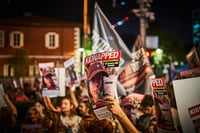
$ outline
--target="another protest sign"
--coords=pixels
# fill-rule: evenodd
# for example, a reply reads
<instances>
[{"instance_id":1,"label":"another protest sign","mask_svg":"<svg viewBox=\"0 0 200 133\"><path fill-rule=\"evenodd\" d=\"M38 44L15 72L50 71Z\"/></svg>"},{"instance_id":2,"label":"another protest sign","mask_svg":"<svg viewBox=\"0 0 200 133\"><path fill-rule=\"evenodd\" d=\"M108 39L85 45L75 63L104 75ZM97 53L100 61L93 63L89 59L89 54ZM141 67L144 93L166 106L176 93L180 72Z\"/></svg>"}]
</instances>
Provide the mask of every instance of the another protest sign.
<instances>
[{"instance_id":1,"label":"another protest sign","mask_svg":"<svg viewBox=\"0 0 200 133\"><path fill-rule=\"evenodd\" d=\"M200 47L196 46L193 46L193 47L190 51L186 56L186 58L190 67L191 68L195 68L200 66L200 52L199 54L200 50Z\"/></svg>"},{"instance_id":2,"label":"another protest sign","mask_svg":"<svg viewBox=\"0 0 200 133\"><path fill-rule=\"evenodd\" d=\"M58 76L55 71L55 66L54 62L50 62L46 63L39 63L40 75L42 79L41 81L42 95L45 96L54 96L54 97L58 95L60 95L59 81Z\"/></svg>"},{"instance_id":3,"label":"another protest sign","mask_svg":"<svg viewBox=\"0 0 200 133\"><path fill-rule=\"evenodd\" d=\"M196 68L189 69L181 71L179 73L180 78L184 79L182 78L188 78L200 76L200 67L196 67Z\"/></svg>"},{"instance_id":4,"label":"another protest sign","mask_svg":"<svg viewBox=\"0 0 200 133\"><path fill-rule=\"evenodd\" d=\"M118 98L117 96L117 92L116 85L118 73L120 59L121 51L106 51L108 52L103 52L94 54L90 56L85 57L85 70L87 78L88 95L94 111L98 119L104 119L110 117L112 117L112 113L108 110L105 104L104 98L107 96L113 96L114 98Z\"/></svg>"},{"instance_id":5,"label":"another protest sign","mask_svg":"<svg viewBox=\"0 0 200 133\"><path fill-rule=\"evenodd\" d=\"M66 86L71 86L78 83L78 79L77 74L74 68L74 58L71 58L69 59L64 62L65 72L65 78Z\"/></svg>"},{"instance_id":6,"label":"another protest sign","mask_svg":"<svg viewBox=\"0 0 200 133\"><path fill-rule=\"evenodd\" d=\"M151 81L151 85L153 92L154 105L156 118L157 122L158 130L158 132L167 133L173 133L177 132L176 127L174 125L173 116L172 118L171 110L171 106L167 91L165 82L164 78L152 78Z\"/></svg>"},{"instance_id":7,"label":"another protest sign","mask_svg":"<svg viewBox=\"0 0 200 133\"><path fill-rule=\"evenodd\" d=\"M130 64L125 67L125 68L120 74L118 79L121 84L126 90L127 94L129 94L133 92L137 93L146 94L152 94L151 86L149 85L150 81L150 78L155 77L155 76L151 67L150 61L149 60L145 53L145 50L141 41L140 36L138 36L133 47L132 54L133 59Z\"/></svg>"},{"instance_id":8,"label":"another protest sign","mask_svg":"<svg viewBox=\"0 0 200 133\"><path fill-rule=\"evenodd\" d=\"M177 105L177 109L179 116L182 129L184 133L200 133L200 93L200 77L192 77L194 78L190 78L175 80L174 79L173 84L175 95Z\"/></svg>"},{"instance_id":9,"label":"another protest sign","mask_svg":"<svg viewBox=\"0 0 200 133\"><path fill-rule=\"evenodd\" d=\"M4 89L2 84L0 84L0 109L2 107L6 107L7 106L6 102L3 97L4 93L5 95Z\"/></svg>"}]
</instances>

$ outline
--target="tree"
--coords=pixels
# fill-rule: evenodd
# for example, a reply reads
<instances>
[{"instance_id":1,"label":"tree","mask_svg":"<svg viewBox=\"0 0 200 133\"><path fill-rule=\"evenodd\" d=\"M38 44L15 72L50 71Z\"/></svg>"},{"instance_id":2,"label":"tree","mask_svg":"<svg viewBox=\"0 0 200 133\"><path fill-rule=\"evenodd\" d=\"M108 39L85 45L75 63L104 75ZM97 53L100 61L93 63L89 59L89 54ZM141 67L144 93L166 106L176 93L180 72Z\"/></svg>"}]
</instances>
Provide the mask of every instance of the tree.
<instances>
[{"instance_id":1,"label":"tree","mask_svg":"<svg viewBox=\"0 0 200 133\"><path fill-rule=\"evenodd\" d=\"M13 54L11 58L10 57L8 61L10 65L10 66L14 68L15 74L16 77L25 76L29 75L28 74L28 66L29 64L28 51L21 49L17 49L14 54Z\"/></svg>"},{"instance_id":2,"label":"tree","mask_svg":"<svg viewBox=\"0 0 200 133\"><path fill-rule=\"evenodd\" d=\"M172 57L174 61L184 61L185 59L185 57L188 52L187 50L186 52L186 45L183 41L178 39L173 33L165 31L166 30L162 29L158 23L154 22L155 23L150 23L149 29L147 30L147 34L150 35L155 35L159 37L159 48L161 48L162 49L164 54L165 54L164 62L168 61L168 57L170 56Z\"/></svg>"}]
</instances>

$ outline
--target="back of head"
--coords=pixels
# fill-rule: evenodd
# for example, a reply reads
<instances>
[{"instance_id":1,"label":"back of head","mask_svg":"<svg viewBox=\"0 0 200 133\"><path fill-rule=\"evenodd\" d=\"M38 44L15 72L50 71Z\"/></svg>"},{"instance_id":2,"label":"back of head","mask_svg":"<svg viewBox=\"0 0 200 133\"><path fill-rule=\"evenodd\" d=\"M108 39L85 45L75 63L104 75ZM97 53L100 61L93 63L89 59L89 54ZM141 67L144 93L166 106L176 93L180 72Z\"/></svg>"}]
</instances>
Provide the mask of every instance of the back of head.
<instances>
[{"instance_id":1,"label":"back of head","mask_svg":"<svg viewBox=\"0 0 200 133\"><path fill-rule=\"evenodd\" d=\"M152 95L145 95L144 99L142 100L141 105L143 107L152 107L153 105L153 99Z\"/></svg>"},{"instance_id":2,"label":"back of head","mask_svg":"<svg viewBox=\"0 0 200 133\"><path fill-rule=\"evenodd\" d=\"M114 128L111 122L112 121L107 120L109 119L100 120L94 119L94 120L90 122L87 126L84 126L84 130L88 133L110 133L114 132Z\"/></svg>"}]
</instances>

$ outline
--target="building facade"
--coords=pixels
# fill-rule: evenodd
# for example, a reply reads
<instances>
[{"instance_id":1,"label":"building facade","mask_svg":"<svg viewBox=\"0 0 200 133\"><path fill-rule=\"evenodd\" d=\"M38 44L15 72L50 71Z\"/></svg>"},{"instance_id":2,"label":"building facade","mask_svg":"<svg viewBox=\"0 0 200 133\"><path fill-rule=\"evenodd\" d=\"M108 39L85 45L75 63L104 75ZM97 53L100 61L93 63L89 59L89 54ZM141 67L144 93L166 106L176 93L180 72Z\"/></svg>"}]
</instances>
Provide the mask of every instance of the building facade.
<instances>
[{"instance_id":1,"label":"building facade","mask_svg":"<svg viewBox=\"0 0 200 133\"><path fill-rule=\"evenodd\" d=\"M75 61L75 68L79 73L81 65L79 67L80 55L79 49L80 47L80 36L82 25L81 23L75 23L67 22L59 20L46 18L38 16L27 16L23 17L2 19L0 21L0 76L7 77L12 76L16 76L16 69L15 65L10 65L12 64L11 59L16 56L16 51L25 51L29 54L27 56L28 60L28 64L20 68L26 73L22 76L35 76L39 75L38 63L45 62L55 62L56 67L62 67L64 66L63 62L72 57L74 57ZM17 63L16 59L14 63ZM19 58L24 58L22 57L19 56Z\"/></svg>"}]
</instances>

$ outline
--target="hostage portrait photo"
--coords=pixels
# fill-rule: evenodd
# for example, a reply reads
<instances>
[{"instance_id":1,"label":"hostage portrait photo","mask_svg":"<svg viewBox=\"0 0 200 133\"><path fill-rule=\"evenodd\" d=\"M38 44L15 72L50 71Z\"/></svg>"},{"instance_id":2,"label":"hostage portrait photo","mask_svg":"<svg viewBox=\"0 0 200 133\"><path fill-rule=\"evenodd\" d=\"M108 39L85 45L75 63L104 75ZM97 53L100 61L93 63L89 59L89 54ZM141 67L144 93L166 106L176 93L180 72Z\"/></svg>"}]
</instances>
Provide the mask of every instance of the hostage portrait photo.
<instances>
[{"instance_id":1,"label":"hostage portrait photo","mask_svg":"<svg viewBox=\"0 0 200 133\"><path fill-rule=\"evenodd\" d=\"M78 81L77 75L73 64L65 68L65 73L67 86L69 83L73 84Z\"/></svg>"},{"instance_id":2,"label":"hostage portrait photo","mask_svg":"<svg viewBox=\"0 0 200 133\"><path fill-rule=\"evenodd\" d=\"M41 74L42 74L41 87L44 89L53 90L57 88L58 88L58 80L55 73L55 69L53 68L40 68Z\"/></svg>"},{"instance_id":3,"label":"hostage portrait photo","mask_svg":"<svg viewBox=\"0 0 200 133\"><path fill-rule=\"evenodd\" d=\"M87 69L86 73L87 77L88 93L91 101L92 103L96 103L102 101L103 101L104 97L109 96L113 96L114 98L116 91L116 86L117 76L117 72L114 67L106 68L105 67L102 62L96 62L91 64L87 67Z\"/></svg>"}]
</instances>

